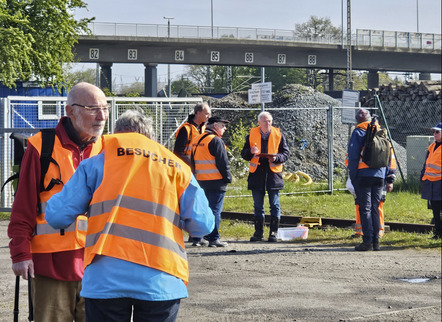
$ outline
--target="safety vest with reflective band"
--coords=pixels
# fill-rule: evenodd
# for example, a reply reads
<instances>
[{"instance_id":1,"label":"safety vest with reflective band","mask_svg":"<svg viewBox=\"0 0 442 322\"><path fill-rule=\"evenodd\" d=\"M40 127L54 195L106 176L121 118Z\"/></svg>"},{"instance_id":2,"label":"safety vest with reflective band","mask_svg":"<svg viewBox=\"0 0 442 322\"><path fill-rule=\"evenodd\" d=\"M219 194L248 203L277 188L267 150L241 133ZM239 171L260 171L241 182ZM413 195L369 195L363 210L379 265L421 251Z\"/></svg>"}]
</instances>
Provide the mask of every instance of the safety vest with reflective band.
<instances>
[{"instance_id":1,"label":"safety vest with reflective band","mask_svg":"<svg viewBox=\"0 0 442 322\"><path fill-rule=\"evenodd\" d=\"M93 195L88 212L88 227L85 251L85 267L92 263L95 255L103 255L150 267L167 273L182 279L187 285L188 279L188 264L180 221L179 200L190 183L192 175L189 166L167 149L137 132L102 136L104 155L103 181Z\"/></svg>"},{"instance_id":2,"label":"safety vest with reflective band","mask_svg":"<svg viewBox=\"0 0 442 322\"><path fill-rule=\"evenodd\" d=\"M179 132L180 132L181 128L185 127L187 134L187 143L184 152L186 156L190 159L191 154L192 150L192 146L191 143L195 137L205 132L206 125L202 125L199 131L196 126L188 122L185 122L176 132L175 137L177 137Z\"/></svg>"},{"instance_id":3,"label":"safety vest with reflective band","mask_svg":"<svg viewBox=\"0 0 442 322\"><path fill-rule=\"evenodd\" d=\"M208 147L210 143L216 135L212 134L205 133L199 135L192 140L193 149L193 153L195 168L195 173L197 181L219 180L224 179L216 166L215 156L211 155Z\"/></svg>"},{"instance_id":4,"label":"safety vest with reflective band","mask_svg":"<svg viewBox=\"0 0 442 322\"><path fill-rule=\"evenodd\" d=\"M434 152L434 148L436 144L434 141L429 147L429 153L425 166L425 172L422 181L426 180L433 181L437 181L441 180L441 169L442 165L441 156L441 146L440 144Z\"/></svg>"},{"instance_id":5,"label":"safety vest with reflective band","mask_svg":"<svg viewBox=\"0 0 442 322\"><path fill-rule=\"evenodd\" d=\"M391 154L390 162L389 166L390 170L397 170L397 163L393 149L393 148L390 144ZM362 152L361 150L361 155L359 160L358 169L369 168L367 164L362 161ZM366 131L370 121L366 121L368 122L364 122L357 125L356 128L360 128ZM345 161L345 165L348 169L348 154L347 152ZM376 126L379 128L379 125Z\"/></svg>"},{"instance_id":6,"label":"safety vest with reflective band","mask_svg":"<svg viewBox=\"0 0 442 322\"><path fill-rule=\"evenodd\" d=\"M62 230L52 228L45 220L45 210L47 203L51 196L61 191L64 184L55 184L49 191L44 191L40 192L40 213L37 217L34 235L31 240L31 253L49 253L74 250L79 249L84 247L87 228L87 218L82 215L78 216L76 221L69 226ZM44 186L47 187L52 178L60 179L64 183L68 181L75 171L72 155L72 151L63 147L57 135L56 134L53 148L52 157L61 166L60 168L52 162L49 163L49 167L44 180ZM42 135L39 133L27 139L38 152L41 156L42 142ZM96 142L93 146L90 156L96 154L101 148L101 142Z\"/></svg>"},{"instance_id":7,"label":"safety vest with reflective band","mask_svg":"<svg viewBox=\"0 0 442 322\"><path fill-rule=\"evenodd\" d=\"M280 129L272 126L268 140L268 152L266 153L273 154L278 154L279 147L281 140L281 134ZM256 127L251 129L249 137L249 141L250 147L256 146L261 152L261 136L260 127ZM249 172L254 174L259 164L259 157L253 157L249 163ZM269 165L272 172L277 173L282 172L283 168L282 163L276 164L269 161Z\"/></svg>"}]
</instances>

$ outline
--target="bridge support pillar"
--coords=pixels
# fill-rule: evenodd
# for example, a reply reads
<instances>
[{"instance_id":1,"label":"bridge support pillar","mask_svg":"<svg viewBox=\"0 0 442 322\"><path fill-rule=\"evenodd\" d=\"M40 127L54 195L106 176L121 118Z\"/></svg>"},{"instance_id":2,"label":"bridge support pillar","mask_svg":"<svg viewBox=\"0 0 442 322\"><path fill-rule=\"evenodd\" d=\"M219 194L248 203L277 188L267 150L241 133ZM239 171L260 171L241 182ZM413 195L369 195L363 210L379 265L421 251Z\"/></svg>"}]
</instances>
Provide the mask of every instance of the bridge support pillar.
<instances>
[{"instance_id":1,"label":"bridge support pillar","mask_svg":"<svg viewBox=\"0 0 442 322\"><path fill-rule=\"evenodd\" d=\"M106 87L109 91L112 91L112 63L100 63L100 87L103 91Z\"/></svg>"},{"instance_id":2,"label":"bridge support pillar","mask_svg":"<svg viewBox=\"0 0 442 322\"><path fill-rule=\"evenodd\" d=\"M145 91L144 95L147 97L157 97L157 65L155 64L145 64Z\"/></svg>"},{"instance_id":3,"label":"bridge support pillar","mask_svg":"<svg viewBox=\"0 0 442 322\"><path fill-rule=\"evenodd\" d=\"M367 80L367 87L368 89L377 88L379 87L379 75L377 70L370 70L368 71Z\"/></svg>"},{"instance_id":4,"label":"bridge support pillar","mask_svg":"<svg viewBox=\"0 0 442 322\"><path fill-rule=\"evenodd\" d=\"M431 80L431 74L429 73L422 73L422 71L419 75L419 80Z\"/></svg>"},{"instance_id":5,"label":"bridge support pillar","mask_svg":"<svg viewBox=\"0 0 442 322\"><path fill-rule=\"evenodd\" d=\"M334 69L329 69L328 77L329 77L328 81L329 85L329 89L327 90L332 91L334 90Z\"/></svg>"}]
</instances>

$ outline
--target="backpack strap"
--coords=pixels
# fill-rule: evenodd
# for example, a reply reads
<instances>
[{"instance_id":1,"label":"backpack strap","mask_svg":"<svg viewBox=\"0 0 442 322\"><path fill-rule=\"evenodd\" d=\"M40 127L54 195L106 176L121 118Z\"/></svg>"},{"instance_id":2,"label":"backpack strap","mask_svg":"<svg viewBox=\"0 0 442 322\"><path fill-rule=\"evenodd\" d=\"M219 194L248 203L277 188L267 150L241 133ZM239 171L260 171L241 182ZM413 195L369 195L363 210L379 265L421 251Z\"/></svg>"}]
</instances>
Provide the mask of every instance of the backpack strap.
<instances>
[{"instance_id":1,"label":"backpack strap","mask_svg":"<svg viewBox=\"0 0 442 322\"><path fill-rule=\"evenodd\" d=\"M50 182L47 187L44 187L44 179L49 167L49 165L52 161L59 169L61 174L60 168L57 162L52 158L52 154L55 141L55 131L54 127L49 129L41 129L42 137L42 146L40 158L41 170L40 191L48 191L52 189L55 184L63 184L63 182L59 179L52 178Z\"/></svg>"},{"instance_id":2,"label":"backpack strap","mask_svg":"<svg viewBox=\"0 0 442 322\"><path fill-rule=\"evenodd\" d=\"M1 187L1 192L3 191L6 184L14 180L19 178L19 174L17 173L15 173L6 180Z\"/></svg>"}]
</instances>

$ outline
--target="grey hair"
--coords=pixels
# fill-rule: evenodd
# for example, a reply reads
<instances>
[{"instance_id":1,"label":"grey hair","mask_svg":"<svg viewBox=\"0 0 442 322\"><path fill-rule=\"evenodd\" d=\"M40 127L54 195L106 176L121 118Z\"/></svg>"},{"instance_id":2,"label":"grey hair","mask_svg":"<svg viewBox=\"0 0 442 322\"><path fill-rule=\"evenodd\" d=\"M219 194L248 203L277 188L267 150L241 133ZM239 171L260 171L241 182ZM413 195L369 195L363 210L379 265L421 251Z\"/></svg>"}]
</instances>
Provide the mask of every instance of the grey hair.
<instances>
[{"instance_id":1,"label":"grey hair","mask_svg":"<svg viewBox=\"0 0 442 322\"><path fill-rule=\"evenodd\" d=\"M123 133L134 132L139 133L155 141L155 133L153 127L153 119L149 116L144 115L144 114L137 110L126 110L117 120L115 124L115 133Z\"/></svg>"},{"instance_id":2,"label":"grey hair","mask_svg":"<svg viewBox=\"0 0 442 322\"><path fill-rule=\"evenodd\" d=\"M206 107L210 109L210 107L208 103L206 102L199 102L201 103L197 103L194 107L194 113L196 116L197 112L200 112Z\"/></svg>"},{"instance_id":3,"label":"grey hair","mask_svg":"<svg viewBox=\"0 0 442 322\"><path fill-rule=\"evenodd\" d=\"M262 117L267 116L273 121L273 117L272 116L269 112L265 111L261 112L260 112L257 118L258 120L259 121Z\"/></svg>"}]
</instances>

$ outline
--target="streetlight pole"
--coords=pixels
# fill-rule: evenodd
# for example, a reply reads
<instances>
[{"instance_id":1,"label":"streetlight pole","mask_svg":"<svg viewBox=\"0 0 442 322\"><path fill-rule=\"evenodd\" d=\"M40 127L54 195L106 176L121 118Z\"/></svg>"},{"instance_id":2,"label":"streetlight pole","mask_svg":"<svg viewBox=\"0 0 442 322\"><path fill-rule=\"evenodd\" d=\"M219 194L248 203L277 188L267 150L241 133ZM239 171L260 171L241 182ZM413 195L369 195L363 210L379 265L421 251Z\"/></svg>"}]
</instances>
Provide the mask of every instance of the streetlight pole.
<instances>
[{"instance_id":1,"label":"streetlight pole","mask_svg":"<svg viewBox=\"0 0 442 322\"><path fill-rule=\"evenodd\" d=\"M417 26L417 33L419 33L419 0L416 0L416 10Z\"/></svg>"},{"instance_id":2,"label":"streetlight pole","mask_svg":"<svg viewBox=\"0 0 442 322\"><path fill-rule=\"evenodd\" d=\"M213 39L214 37L214 31L213 27L214 29L213 20L213 0L211 0L211 35Z\"/></svg>"},{"instance_id":3,"label":"streetlight pole","mask_svg":"<svg viewBox=\"0 0 442 322\"><path fill-rule=\"evenodd\" d=\"M171 86L170 69L170 64L168 64L168 96L170 99L171 95ZM170 20L175 19L172 17L167 17L165 16L162 18L167 19L168 23L168 38L170 38Z\"/></svg>"}]
</instances>

